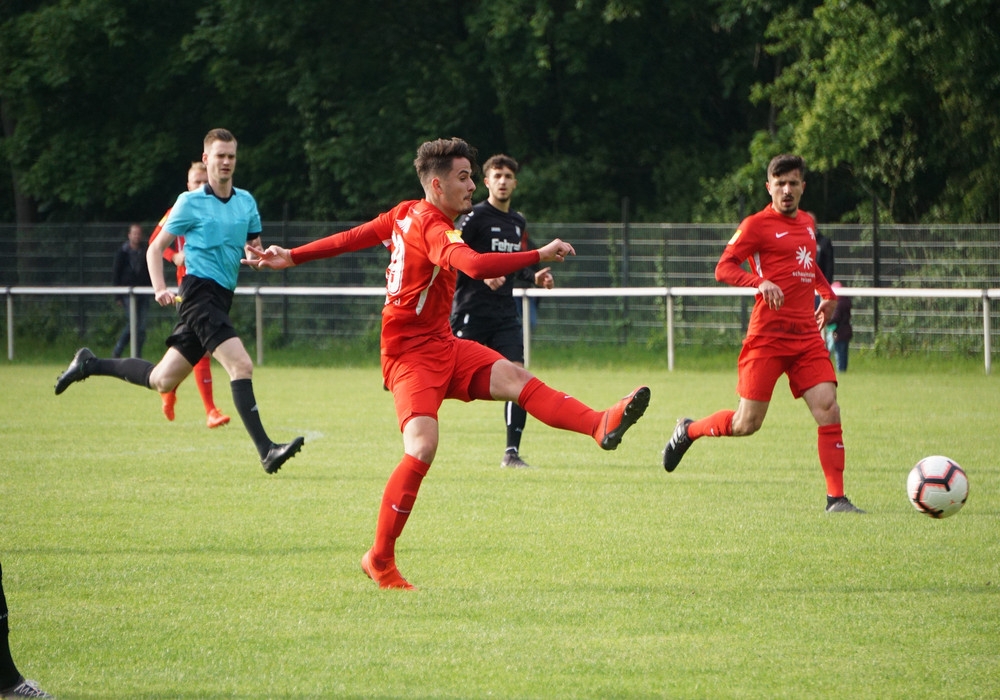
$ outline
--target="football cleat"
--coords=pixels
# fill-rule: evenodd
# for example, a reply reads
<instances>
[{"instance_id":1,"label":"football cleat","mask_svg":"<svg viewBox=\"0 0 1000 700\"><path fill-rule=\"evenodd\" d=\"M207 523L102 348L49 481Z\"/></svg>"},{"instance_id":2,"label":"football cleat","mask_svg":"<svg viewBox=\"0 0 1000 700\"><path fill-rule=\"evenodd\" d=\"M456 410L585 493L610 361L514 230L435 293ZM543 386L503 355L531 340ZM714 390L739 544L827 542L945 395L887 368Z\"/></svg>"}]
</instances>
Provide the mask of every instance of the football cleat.
<instances>
[{"instance_id":1,"label":"football cleat","mask_svg":"<svg viewBox=\"0 0 1000 700\"><path fill-rule=\"evenodd\" d=\"M365 574L372 580L378 584L379 588L384 589L394 589L417 590L415 586L406 581L402 576L395 565L394 561L387 562L384 568L380 569L375 568L371 551L370 549L361 559L361 567Z\"/></svg>"},{"instance_id":2,"label":"football cleat","mask_svg":"<svg viewBox=\"0 0 1000 700\"><path fill-rule=\"evenodd\" d=\"M207 415L207 427L211 429L226 425L231 421L230 417L221 413L217 408L212 408Z\"/></svg>"},{"instance_id":3,"label":"football cleat","mask_svg":"<svg viewBox=\"0 0 1000 700\"><path fill-rule=\"evenodd\" d=\"M297 437L292 442L281 444L272 444L266 456L260 460L265 472L271 474L277 472L281 466L296 454L300 450L304 443L304 437Z\"/></svg>"},{"instance_id":4,"label":"football cleat","mask_svg":"<svg viewBox=\"0 0 1000 700\"><path fill-rule=\"evenodd\" d=\"M678 421L674 431L663 452L663 466L667 472L672 472L679 464L683 456L692 443L687 431L688 427L694 421L689 418L683 418Z\"/></svg>"},{"instance_id":5,"label":"football cleat","mask_svg":"<svg viewBox=\"0 0 1000 700\"><path fill-rule=\"evenodd\" d=\"M839 512L865 514L865 511L856 507L846 496L838 497L827 496L827 505L825 511L829 513Z\"/></svg>"},{"instance_id":6,"label":"football cleat","mask_svg":"<svg viewBox=\"0 0 1000 700\"><path fill-rule=\"evenodd\" d=\"M603 450L613 450L617 448L627 430L639 420L648 406L651 392L648 387L639 387L603 413L593 436Z\"/></svg>"},{"instance_id":7,"label":"football cleat","mask_svg":"<svg viewBox=\"0 0 1000 700\"><path fill-rule=\"evenodd\" d=\"M0 697L4 700L20 698L35 698L52 699L53 696L41 689L35 681L29 680L22 677L20 681L15 685L5 689L0 689Z\"/></svg>"},{"instance_id":8,"label":"football cleat","mask_svg":"<svg viewBox=\"0 0 1000 700\"><path fill-rule=\"evenodd\" d=\"M506 450L500 464L501 468L530 468L530 465L521 458L516 450Z\"/></svg>"},{"instance_id":9,"label":"football cleat","mask_svg":"<svg viewBox=\"0 0 1000 700\"><path fill-rule=\"evenodd\" d=\"M75 382L85 380L89 375L86 370L86 366L90 360L95 359L95 355L87 348L81 348L75 354L69 365L65 371L58 376L55 388L55 394L58 395L64 392L69 385Z\"/></svg>"}]
</instances>

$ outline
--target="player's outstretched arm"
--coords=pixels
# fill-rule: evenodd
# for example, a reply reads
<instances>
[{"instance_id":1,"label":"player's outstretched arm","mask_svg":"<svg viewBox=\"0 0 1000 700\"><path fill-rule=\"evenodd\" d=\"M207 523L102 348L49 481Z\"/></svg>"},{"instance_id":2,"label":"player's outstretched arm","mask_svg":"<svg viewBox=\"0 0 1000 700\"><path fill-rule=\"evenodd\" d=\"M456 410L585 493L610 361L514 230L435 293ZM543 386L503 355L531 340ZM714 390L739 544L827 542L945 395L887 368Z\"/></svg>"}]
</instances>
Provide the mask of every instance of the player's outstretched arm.
<instances>
[{"instance_id":1,"label":"player's outstretched arm","mask_svg":"<svg viewBox=\"0 0 1000 700\"><path fill-rule=\"evenodd\" d=\"M241 259L241 263L258 270L263 268L279 270L295 266L289 249L274 245L270 246L265 250L248 244L246 248L248 254L248 258Z\"/></svg>"},{"instance_id":2,"label":"player's outstretched arm","mask_svg":"<svg viewBox=\"0 0 1000 700\"><path fill-rule=\"evenodd\" d=\"M553 241L538 249L540 262L563 262L568 255L575 255L575 250L570 244L558 239L554 239Z\"/></svg>"}]
</instances>

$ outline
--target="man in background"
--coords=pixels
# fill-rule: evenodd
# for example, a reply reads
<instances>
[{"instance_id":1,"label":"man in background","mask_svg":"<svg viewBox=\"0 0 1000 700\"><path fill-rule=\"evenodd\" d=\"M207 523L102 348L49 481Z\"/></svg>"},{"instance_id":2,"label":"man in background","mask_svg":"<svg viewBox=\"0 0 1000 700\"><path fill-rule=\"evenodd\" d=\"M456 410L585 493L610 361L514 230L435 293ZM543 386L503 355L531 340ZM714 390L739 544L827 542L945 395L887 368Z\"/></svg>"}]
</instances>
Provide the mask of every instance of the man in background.
<instances>
[{"instance_id":1,"label":"man in background","mask_svg":"<svg viewBox=\"0 0 1000 700\"><path fill-rule=\"evenodd\" d=\"M834 282L835 262L835 257L833 245L831 239L825 236L817 229L815 233L816 241L816 266L820 270L827 281L832 284ZM814 299L814 308L818 310L821 299L818 295Z\"/></svg>"},{"instance_id":2,"label":"man in background","mask_svg":"<svg viewBox=\"0 0 1000 700\"><path fill-rule=\"evenodd\" d=\"M459 270L450 321L451 328L457 337L475 341L493 349L518 366L524 367L523 331L518 305L513 296L514 280L530 283L543 288L553 288L554 282L549 266L542 269L535 265L523 268L509 275L479 281ZM518 162L509 156L499 153L488 159L483 167L483 179L490 196L486 200L474 206L473 211L458 220L463 241L478 253L515 252L530 249L524 215L511 209L511 197L517 186ZM500 466L510 468L530 467L520 456L519 451L527 414L523 408L512 400L503 405L506 428L506 447Z\"/></svg>"},{"instance_id":3,"label":"man in background","mask_svg":"<svg viewBox=\"0 0 1000 700\"><path fill-rule=\"evenodd\" d=\"M833 282L832 286L838 294L837 305L827 328L837 366L838 372L846 372L848 368L849 343L853 336L853 329L851 320L852 310L852 300L850 296L840 294L841 282Z\"/></svg>"},{"instance_id":4,"label":"man in background","mask_svg":"<svg viewBox=\"0 0 1000 700\"><path fill-rule=\"evenodd\" d=\"M834 282L835 262L834 248L831 239L830 239L817 230L816 233L816 265L823 274L828 283Z\"/></svg>"},{"instance_id":5,"label":"man in background","mask_svg":"<svg viewBox=\"0 0 1000 700\"><path fill-rule=\"evenodd\" d=\"M149 287L151 283L146 260L146 246L143 242L143 229L138 223L132 223L129 228L126 240L115 254L112 273L112 286ZM146 294L136 294L136 356L141 357L146 335L146 326L150 300L150 296ZM121 295L116 298L116 303L124 309L125 325L114 347L112 356L119 359L131 341L131 325L129 295Z\"/></svg>"}]
</instances>

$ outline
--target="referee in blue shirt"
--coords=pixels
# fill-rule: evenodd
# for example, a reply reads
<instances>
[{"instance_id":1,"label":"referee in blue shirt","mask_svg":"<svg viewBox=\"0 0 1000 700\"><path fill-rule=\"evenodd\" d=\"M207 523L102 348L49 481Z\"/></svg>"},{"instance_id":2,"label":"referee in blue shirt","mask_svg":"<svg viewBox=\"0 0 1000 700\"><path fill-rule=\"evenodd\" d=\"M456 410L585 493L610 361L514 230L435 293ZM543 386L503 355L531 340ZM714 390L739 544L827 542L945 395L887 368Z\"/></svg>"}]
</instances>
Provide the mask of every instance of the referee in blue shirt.
<instances>
[{"instance_id":1,"label":"referee in blue shirt","mask_svg":"<svg viewBox=\"0 0 1000 700\"><path fill-rule=\"evenodd\" d=\"M229 317L238 274L247 243L260 248L261 223L255 200L249 192L232 185L238 144L232 133L224 129L213 129L205 136L203 157L209 181L203 188L180 194L162 230L147 250L147 261L156 301L162 306L178 304L180 320L166 341L168 349L157 365L140 359L98 359L87 347L78 350L69 366L57 379L55 394L61 394L71 384L91 376L112 376L161 393L173 390L190 372L207 350L230 375L234 404L258 451L263 468L268 473L274 473L303 447L303 436L282 444L274 443L263 428L252 385L253 364ZM178 236L184 236L187 272L176 295L167 289L163 271L163 251Z\"/></svg>"}]
</instances>

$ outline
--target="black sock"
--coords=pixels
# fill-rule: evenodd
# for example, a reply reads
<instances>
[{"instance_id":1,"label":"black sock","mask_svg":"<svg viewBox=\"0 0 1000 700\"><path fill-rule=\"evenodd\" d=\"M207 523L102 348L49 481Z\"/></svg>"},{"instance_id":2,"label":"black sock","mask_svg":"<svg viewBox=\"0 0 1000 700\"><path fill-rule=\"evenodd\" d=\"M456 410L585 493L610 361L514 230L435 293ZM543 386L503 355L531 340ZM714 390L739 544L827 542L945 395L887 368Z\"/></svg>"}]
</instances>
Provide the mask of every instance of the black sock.
<instances>
[{"instance_id":1,"label":"black sock","mask_svg":"<svg viewBox=\"0 0 1000 700\"><path fill-rule=\"evenodd\" d=\"M523 429L526 423L527 412L515 402L507 402L505 406L505 419L507 426L507 449L519 450Z\"/></svg>"},{"instance_id":2,"label":"black sock","mask_svg":"<svg viewBox=\"0 0 1000 700\"><path fill-rule=\"evenodd\" d=\"M2 586L2 569L0 569L0 689L6 689L17 684L21 679L21 675L15 665L11 656L8 637L9 637L8 610Z\"/></svg>"},{"instance_id":3,"label":"black sock","mask_svg":"<svg viewBox=\"0 0 1000 700\"><path fill-rule=\"evenodd\" d=\"M234 403L247 431L254 442L259 454L262 459L266 456L272 444L261 422L251 379L240 379L231 381L231 389Z\"/></svg>"},{"instance_id":4,"label":"black sock","mask_svg":"<svg viewBox=\"0 0 1000 700\"><path fill-rule=\"evenodd\" d=\"M87 376L112 376L149 389L149 377L155 365L148 361L136 358L128 358L126 359L93 359L86 364L85 369Z\"/></svg>"}]
</instances>

